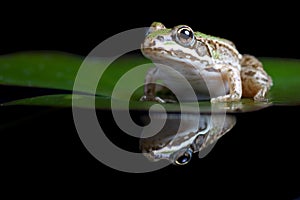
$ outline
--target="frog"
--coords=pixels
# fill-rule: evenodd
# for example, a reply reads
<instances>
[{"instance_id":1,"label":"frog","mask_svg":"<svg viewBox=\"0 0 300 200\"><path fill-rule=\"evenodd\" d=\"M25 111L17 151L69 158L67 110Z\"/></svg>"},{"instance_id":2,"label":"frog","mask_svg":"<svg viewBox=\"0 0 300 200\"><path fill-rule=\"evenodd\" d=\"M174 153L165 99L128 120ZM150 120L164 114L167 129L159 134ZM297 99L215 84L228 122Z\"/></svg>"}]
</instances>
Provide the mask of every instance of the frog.
<instances>
[{"instance_id":1,"label":"frog","mask_svg":"<svg viewBox=\"0 0 300 200\"><path fill-rule=\"evenodd\" d=\"M141 51L143 55L154 63L162 64L150 69L145 76L144 93L140 100L143 101L154 101L162 103L168 102L168 99L164 99L156 95L163 88L168 88L172 85L181 86L176 77L164 70L162 66L166 65L177 71L181 74L189 81L197 96L197 100L202 100L209 99L211 103L222 102L232 102L239 101L243 98L251 98L255 101L263 102L268 100L267 95L273 84L272 79L265 70L262 63L256 57L249 54L240 54L235 45L232 41L222 38L205 34L201 32L192 31L192 28L186 25L178 25L171 28L167 28L160 22L153 22L147 32L144 40L141 44ZM161 80L165 87L161 87L156 82ZM184 92L184 87L179 90ZM221 83L216 80L221 79Z\"/></svg>"}]
</instances>

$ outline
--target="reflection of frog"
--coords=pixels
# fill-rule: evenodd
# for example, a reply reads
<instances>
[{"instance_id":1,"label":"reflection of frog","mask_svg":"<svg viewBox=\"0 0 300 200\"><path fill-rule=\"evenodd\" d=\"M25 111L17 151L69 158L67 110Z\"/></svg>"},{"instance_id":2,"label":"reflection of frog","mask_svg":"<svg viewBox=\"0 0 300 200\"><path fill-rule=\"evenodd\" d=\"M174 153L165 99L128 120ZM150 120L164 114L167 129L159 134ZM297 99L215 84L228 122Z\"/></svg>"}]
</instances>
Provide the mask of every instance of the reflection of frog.
<instances>
[{"instance_id":1,"label":"reflection of frog","mask_svg":"<svg viewBox=\"0 0 300 200\"><path fill-rule=\"evenodd\" d=\"M208 92L207 87L215 91L215 95L211 99L212 102L227 102L239 100L242 96L252 98L259 101L264 101L267 93L272 85L272 80L263 69L262 65L255 57L248 55L240 55L233 43L228 40L203 34L199 32L195 32L189 27L185 25L181 25L177 26L172 29L167 29L162 23L154 22L151 26L141 47L143 54L154 62L167 65L180 72L191 84L197 95L202 94L208 96ZM154 100L160 102L166 102L162 99L155 96L157 89L153 83L155 80L163 80L166 86L171 85L179 85L178 80L170 74L166 73L161 67L157 66L149 71L146 77L144 95L141 100ZM217 80L219 76L224 82L226 93L220 91L220 84Z\"/></svg>"},{"instance_id":2,"label":"reflection of frog","mask_svg":"<svg viewBox=\"0 0 300 200\"><path fill-rule=\"evenodd\" d=\"M187 114L168 114L167 117L165 115L157 114L150 120L166 120L165 126L154 136L140 139L140 147L145 156L152 161L158 161L162 159L168 159L172 164L183 165L188 163L192 157L192 153L199 152L199 157L204 157L220 137L232 129L236 121L234 116L228 115L225 116L221 115L216 115L212 116L207 114L205 116L203 113L199 119L199 115ZM180 122L182 125L178 131ZM142 133L142 135L147 135L147 133Z\"/></svg>"}]
</instances>

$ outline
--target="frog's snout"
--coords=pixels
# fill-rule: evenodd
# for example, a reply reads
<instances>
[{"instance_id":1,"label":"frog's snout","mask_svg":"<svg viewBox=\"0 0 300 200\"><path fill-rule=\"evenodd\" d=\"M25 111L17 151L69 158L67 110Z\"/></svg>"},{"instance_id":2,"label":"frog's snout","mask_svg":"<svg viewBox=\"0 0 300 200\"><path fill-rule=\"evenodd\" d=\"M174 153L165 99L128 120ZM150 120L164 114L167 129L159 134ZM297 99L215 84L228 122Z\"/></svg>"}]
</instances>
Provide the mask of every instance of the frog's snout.
<instances>
[{"instance_id":1,"label":"frog's snout","mask_svg":"<svg viewBox=\"0 0 300 200\"><path fill-rule=\"evenodd\" d=\"M149 28L146 33L146 36L155 31L163 29L167 29L166 28L162 23L158 22L153 22Z\"/></svg>"},{"instance_id":2,"label":"frog's snout","mask_svg":"<svg viewBox=\"0 0 300 200\"><path fill-rule=\"evenodd\" d=\"M150 28L146 29L145 36L146 37L153 32L153 28L152 27L148 27Z\"/></svg>"}]
</instances>

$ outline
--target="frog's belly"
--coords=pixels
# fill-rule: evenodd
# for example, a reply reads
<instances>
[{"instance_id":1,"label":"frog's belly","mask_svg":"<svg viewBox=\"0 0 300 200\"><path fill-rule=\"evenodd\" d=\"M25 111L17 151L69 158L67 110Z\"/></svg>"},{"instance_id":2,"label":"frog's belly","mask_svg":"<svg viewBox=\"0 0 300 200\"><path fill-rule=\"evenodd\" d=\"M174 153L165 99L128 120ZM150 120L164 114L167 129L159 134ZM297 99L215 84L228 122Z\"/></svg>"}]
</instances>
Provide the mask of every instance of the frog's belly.
<instances>
[{"instance_id":1,"label":"frog's belly","mask_svg":"<svg viewBox=\"0 0 300 200\"><path fill-rule=\"evenodd\" d=\"M177 75L179 74L171 73L166 74L162 71L161 78L166 86L180 99L184 101L193 101L195 97L192 92L196 95L198 100L207 100L211 98L221 96L227 94L229 90L227 82L223 80L220 74L215 72L201 72L201 75L194 73L181 73L185 78L185 80L182 79L182 76ZM190 82L190 86L186 84L188 80L189 84Z\"/></svg>"}]
</instances>

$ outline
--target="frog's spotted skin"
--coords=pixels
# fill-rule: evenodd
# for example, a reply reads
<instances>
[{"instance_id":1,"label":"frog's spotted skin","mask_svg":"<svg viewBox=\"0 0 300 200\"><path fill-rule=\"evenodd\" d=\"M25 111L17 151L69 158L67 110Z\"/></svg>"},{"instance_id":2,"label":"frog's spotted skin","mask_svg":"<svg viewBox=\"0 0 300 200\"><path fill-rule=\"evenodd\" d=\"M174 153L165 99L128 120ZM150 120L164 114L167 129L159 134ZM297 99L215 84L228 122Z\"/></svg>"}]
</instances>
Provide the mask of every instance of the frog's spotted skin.
<instances>
[{"instance_id":1,"label":"frog's spotted skin","mask_svg":"<svg viewBox=\"0 0 300 200\"><path fill-rule=\"evenodd\" d=\"M147 36L141 46L142 53L154 62L163 64L171 67L181 73L191 84L197 95L198 99L203 99L210 97L212 102L236 101L242 97L250 97L260 101L265 100L266 95L272 85L272 80L263 69L262 65L255 57L247 55L242 56L231 41L224 39L204 34L200 32L195 32L189 27L185 25L176 26L172 29L166 28L162 23L154 22L149 29ZM184 93L185 87L180 88L180 84L175 76L167 72L161 67L156 67L156 69L150 70L145 79L145 96L142 97L142 100L153 100L163 102L165 101L155 96L155 84L150 83L159 79L163 80L167 87L174 84L178 90ZM226 94L220 87L224 82ZM190 98L186 97L187 101Z\"/></svg>"},{"instance_id":2,"label":"frog's spotted skin","mask_svg":"<svg viewBox=\"0 0 300 200\"><path fill-rule=\"evenodd\" d=\"M241 78L243 83L242 86L243 96L246 97L253 97L255 100L260 101L264 101L265 99L266 94L270 88L273 84L271 77L265 72L263 68L262 63L255 58L255 57L248 55L244 55L241 61L242 70L241 73Z\"/></svg>"}]
</instances>

